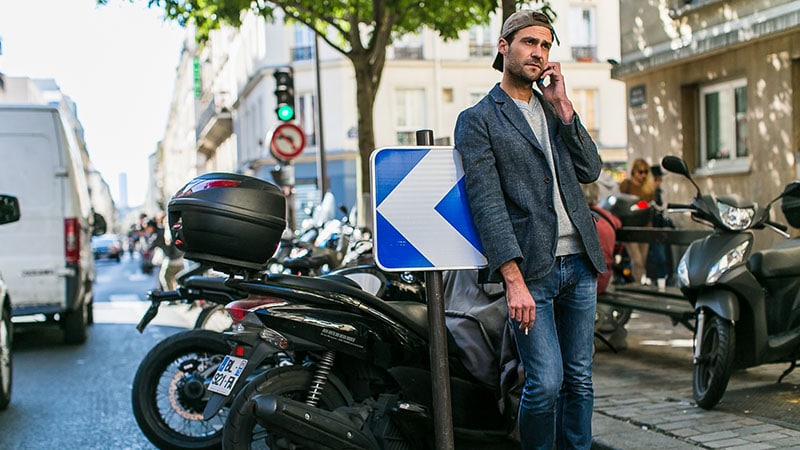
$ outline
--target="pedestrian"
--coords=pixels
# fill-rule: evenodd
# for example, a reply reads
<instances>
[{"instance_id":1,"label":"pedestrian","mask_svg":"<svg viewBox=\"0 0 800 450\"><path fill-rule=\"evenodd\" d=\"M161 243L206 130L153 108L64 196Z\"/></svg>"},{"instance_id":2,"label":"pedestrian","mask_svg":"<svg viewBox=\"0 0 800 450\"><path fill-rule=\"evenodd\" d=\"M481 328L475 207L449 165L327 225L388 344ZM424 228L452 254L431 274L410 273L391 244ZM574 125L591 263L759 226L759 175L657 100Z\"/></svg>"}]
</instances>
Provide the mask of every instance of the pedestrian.
<instances>
[{"instance_id":1,"label":"pedestrian","mask_svg":"<svg viewBox=\"0 0 800 450\"><path fill-rule=\"evenodd\" d=\"M161 289L168 290L172 290L177 289L178 285L176 276L185 266L184 253L178 249L173 240L167 221L166 217L162 218L163 240L163 256L159 273L159 282Z\"/></svg>"},{"instance_id":2,"label":"pedestrian","mask_svg":"<svg viewBox=\"0 0 800 450\"><path fill-rule=\"evenodd\" d=\"M645 267L648 279L656 279L659 287L666 286L669 276L672 271L672 264L671 249L669 244L661 243L653 243L649 245ZM673 228L672 222L666 214L666 207L663 197L663 190L661 186L664 174L660 165L653 165L650 169L653 180L653 199L652 203L654 211L652 226L656 228Z\"/></svg>"},{"instance_id":3,"label":"pedestrian","mask_svg":"<svg viewBox=\"0 0 800 450\"><path fill-rule=\"evenodd\" d=\"M629 177L624 180L620 183L620 192L626 194L633 195L644 201L649 203L653 201L654 195L654 189L650 175L650 166L644 159L638 158L632 164ZM625 246L626 250L631 261L631 266L634 282L638 281L642 284L650 284L650 280L646 277L646 269L645 265L649 247L648 242L627 242Z\"/></svg>"},{"instance_id":4,"label":"pedestrian","mask_svg":"<svg viewBox=\"0 0 800 450\"><path fill-rule=\"evenodd\" d=\"M590 448L593 393L591 373L596 297L597 273L606 269L593 219L579 184L595 182L602 168L596 146L574 110L566 90L560 63L549 61L550 49L557 37L548 16L534 10L516 11L504 22L493 67L502 72L502 80L475 105L461 112L454 131L455 146L462 155L468 203L487 259L490 278L504 281L509 323L515 334L518 355L526 373L518 413L519 435L522 449Z\"/></svg>"}]
</instances>

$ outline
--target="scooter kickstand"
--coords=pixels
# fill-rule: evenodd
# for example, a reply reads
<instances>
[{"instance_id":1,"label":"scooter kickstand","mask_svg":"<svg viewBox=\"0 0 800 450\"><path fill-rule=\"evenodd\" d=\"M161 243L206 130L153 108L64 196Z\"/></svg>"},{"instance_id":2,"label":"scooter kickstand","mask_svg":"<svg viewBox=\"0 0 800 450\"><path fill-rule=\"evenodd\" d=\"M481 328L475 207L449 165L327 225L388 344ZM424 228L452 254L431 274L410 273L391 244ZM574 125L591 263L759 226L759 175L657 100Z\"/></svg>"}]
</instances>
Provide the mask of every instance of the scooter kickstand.
<instances>
[{"instance_id":1,"label":"scooter kickstand","mask_svg":"<svg viewBox=\"0 0 800 450\"><path fill-rule=\"evenodd\" d=\"M797 366L797 361L795 360L793 361L792 361L790 365L781 375L778 379L777 383L780 384L785 376L786 376L792 372Z\"/></svg>"}]
</instances>

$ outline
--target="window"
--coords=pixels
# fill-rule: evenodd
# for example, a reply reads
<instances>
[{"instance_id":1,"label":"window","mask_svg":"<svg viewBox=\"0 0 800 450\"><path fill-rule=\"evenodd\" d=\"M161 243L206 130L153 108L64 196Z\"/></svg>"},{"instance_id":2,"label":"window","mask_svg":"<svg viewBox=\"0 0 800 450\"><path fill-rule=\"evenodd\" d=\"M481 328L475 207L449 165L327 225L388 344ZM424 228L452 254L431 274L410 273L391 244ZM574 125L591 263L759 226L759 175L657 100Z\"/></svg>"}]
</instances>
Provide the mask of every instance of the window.
<instances>
[{"instance_id":1,"label":"window","mask_svg":"<svg viewBox=\"0 0 800 450\"><path fill-rule=\"evenodd\" d=\"M569 12L570 16L570 37L573 59L577 61L594 61L597 57L596 26L596 15L594 7L581 6L579 7L572 7Z\"/></svg>"},{"instance_id":2,"label":"window","mask_svg":"<svg viewBox=\"0 0 800 450\"><path fill-rule=\"evenodd\" d=\"M747 170L749 161L747 111L747 86L745 78L706 86L700 89L700 166L708 171L719 172Z\"/></svg>"},{"instance_id":3,"label":"window","mask_svg":"<svg viewBox=\"0 0 800 450\"><path fill-rule=\"evenodd\" d=\"M313 49L315 36L313 31L305 25L296 24L293 28L294 40L294 47L291 49L293 61L307 60L311 60L313 56Z\"/></svg>"},{"instance_id":4,"label":"window","mask_svg":"<svg viewBox=\"0 0 800 450\"><path fill-rule=\"evenodd\" d=\"M299 124L303 129L306 136L306 146L313 146L317 145L316 132L316 102L314 94L309 93L298 96L298 114Z\"/></svg>"},{"instance_id":5,"label":"window","mask_svg":"<svg viewBox=\"0 0 800 450\"><path fill-rule=\"evenodd\" d=\"M583 125L596 142L599 136L599 128L597 112L599 108L597 104L599 96L597 89L575 89L570 96L573 103L574 109L578 114Z\"/></svg>"},{"instance_id":6,"label":"window","mask_svg":"<svg viewBox=\"0 0 800 450\"><path fill-rule=\"evenodd\" d=\"M399 89L395 91L396 113L396 131L397 141L399 145L416 145L416 131L424 128L425 122L425 96L424 89Z\"/></svg>"},{"instance_id":7,"label":"window","mask_svg":"<svg viewBox=\"0 0 800 450\"><path fill-rule=\"evenodd\" d=\"M477 57L494 56L496 51L497 43L492 41L491 36L491 28L487 25L475 25L469 31L469 47L470 57Z\"/></svg>"}]
</instances>

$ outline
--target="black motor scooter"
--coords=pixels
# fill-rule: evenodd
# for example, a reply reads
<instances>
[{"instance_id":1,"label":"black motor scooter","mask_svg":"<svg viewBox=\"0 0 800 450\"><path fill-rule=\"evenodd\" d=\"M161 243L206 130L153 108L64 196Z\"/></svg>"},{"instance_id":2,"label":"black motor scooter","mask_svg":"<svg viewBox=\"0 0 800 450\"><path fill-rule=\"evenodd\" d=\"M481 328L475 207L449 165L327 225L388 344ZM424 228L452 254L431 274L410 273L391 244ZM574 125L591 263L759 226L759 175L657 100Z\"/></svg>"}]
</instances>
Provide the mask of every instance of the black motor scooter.
<instances>
[{"instance_id":1,"label":"black motor scooter","mask_svg":"<svg viewBox=\"0 0 800 450\"><path fill-rule=\"evenodd\" d=\"M791 364L778 381L794 369L800 354L800 239L789 239L765 250L753 252L753 230L769 228L789 238L786 226L770 220L771 205L781 199L784 214L791 225L800 229L800 180L791 181L779 196L762 207L737 195L703 195L691 176L685 161L675 156L665 156L661 164L666 170L684 176L695 186L697 193L689 205L668 204L668 210L690 212L693 219L714 228L712 234L691 244L677 266L678 286L695 309L693 396L698 405L705 409L711 409L722 399L733 370L773 363L787 362Z\"/></svg>"},{"instance_id":2,"label":"black motor scooter","mask_svg":"<svg viewBox=\"0 0 800 450\"><path fill-rule=\"evenodd\" d=\"M257 442L276 448L343 449L435 449L432 382L426 304L412 301L385 301L348 284L330 280L282 275L273 275L261 282L242 281L238 287L252 293L250 299L233 302L226 307L235 323L226 336L233 345L231 354L222 362L208 389L217 393L209 399L204 415L207 420L236 392L223 432L223 449L248 449ZM517 374L514 360L502 358L502 329L507 312L493 311L487 317L501 317L500 323L486 324L475 315L462 312L448 315L448 355L455 444L460 448L511 449L520 446L513 437L517 401L511 389ZM484 291L477 283L473 293L468 284L457 292L484 306L483 312L506 306L501 292ZM243 384L259 360L280 351L286 356L280 363ZM501 370L502 361L508 361L507 371Z\"/></svg>"}]
</instances>

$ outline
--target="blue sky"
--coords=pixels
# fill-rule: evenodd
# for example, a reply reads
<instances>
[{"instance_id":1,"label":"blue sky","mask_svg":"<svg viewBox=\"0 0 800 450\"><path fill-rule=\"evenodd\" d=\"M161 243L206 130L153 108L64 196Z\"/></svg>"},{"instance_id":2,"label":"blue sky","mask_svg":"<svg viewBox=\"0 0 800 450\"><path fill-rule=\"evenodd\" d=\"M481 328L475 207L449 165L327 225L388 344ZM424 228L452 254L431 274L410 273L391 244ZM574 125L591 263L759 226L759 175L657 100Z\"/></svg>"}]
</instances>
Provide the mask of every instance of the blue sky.
<instances>
[{"instance_id":1,"label":"blue sky","mask_svg":"<svg viewBox=\"0 0 800 450\"><path fill-rule=\"evenodd\" d=\"M146 8L147 0L137 0L132 4L125 0L110 0L108 5L98 7L95 0L0 0L0 36L2 43L0 70L8 76L23 76L55 79L62 91L76 101L79 118L84 126L87 145L92 161L111 187L112 194L119 203L119 175L126 172L128 181L128 204L133 205L141 204L144 199L147 179L147 159L163 136L185 31L173 22L163 22L161 10Z\"/></svg>"}]
</instances>

